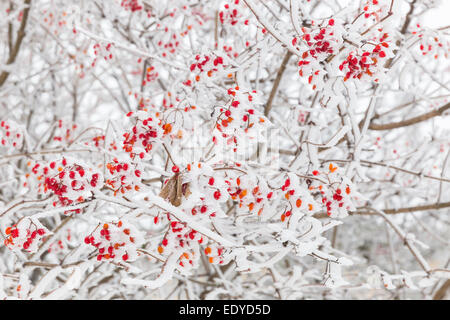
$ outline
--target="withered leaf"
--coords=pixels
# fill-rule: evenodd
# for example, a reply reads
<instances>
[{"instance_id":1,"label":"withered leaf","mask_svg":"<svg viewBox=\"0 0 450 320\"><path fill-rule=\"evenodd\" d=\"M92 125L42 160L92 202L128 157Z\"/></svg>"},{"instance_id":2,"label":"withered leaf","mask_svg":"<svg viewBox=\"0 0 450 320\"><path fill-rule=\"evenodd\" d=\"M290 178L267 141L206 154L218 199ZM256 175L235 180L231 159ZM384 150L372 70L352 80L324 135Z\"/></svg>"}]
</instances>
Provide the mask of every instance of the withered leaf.
<instances>
[{"instance_id":1,"label":"withered leaf","mask_svg":"<svg viewBox=\"0 0 450 320\"><path fill-rule=\"evenodd\" d=\"M160 192L159 196L167 200L173 205L177 207L181 205L182 196L188 197L191 193L189 189L189 183L182 184L182 174L177 173L171 177L167 183L165 184Z\"/></svg>"}]
</instances>

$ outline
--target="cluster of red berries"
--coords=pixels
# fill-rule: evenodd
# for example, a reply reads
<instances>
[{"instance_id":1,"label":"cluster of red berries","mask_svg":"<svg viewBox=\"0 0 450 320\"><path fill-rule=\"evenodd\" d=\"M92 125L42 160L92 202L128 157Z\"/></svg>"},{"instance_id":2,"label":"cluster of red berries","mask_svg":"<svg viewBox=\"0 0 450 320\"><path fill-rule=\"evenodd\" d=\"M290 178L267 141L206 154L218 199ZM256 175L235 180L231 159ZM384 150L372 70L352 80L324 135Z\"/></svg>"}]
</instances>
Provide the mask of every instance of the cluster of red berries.
<instances>
[{"instance_id":1,"label":"cluster of red berries","mask_svg":"<svg viewBox=\"0 0 450 320\"><path fill-rule=\"evenodd\" d=\"M1 146L6 147L10 147L17 148L21 147L23 138L21 131L15 123L11 121L1 121L0 124L0 140Z\"/></svg>"},{"instance_id":2,"label":"cluster of red berries","mask_svg":"<svg viewBox=\"0 0 450 320\"><path fill-rule=\"evenodd\" d=\"M376 19L378 19L380 15L381 11L381 9L379 5L379 0L368 0L364 6L363 9L364 14L364 18L368 19L369 18L372 16Z\"/></svg>"},{"instance_id":3,"label":"cluster of red berries","mask_svg":"<svg viewBox=\"0 0 450 320\"><path fill-rule=\"evenodd\" d=\"M59 121L58 119L58 125L53 137L53 140L61 142L64 141L67 143L71 143L75 137L76 135L75 133L77 129L77 125L76 124L69 121L64 120L60 119Z\"/></svg>"},{"instance_id":4,"label":"cluster of red berries","mask_svg":"<svg viewBox=\"0 0 450 320\"><path fill-rule=\"evenodd\" d=\"M243 134L249 133L249 129L253 128L257 124L261 124L265 122L265 118L259 114L251 103L254 102L254 97L257 93L256 89L250 92L243 92L237 85L236 87L228 89L228 94L233 98L228 107L220 108L220 113L215 124L215 128L220 132L219 136L213 136L212 141L216 144L218 144L218 137L225 140L227 145L234 145L233 151L236 152L239 139L243 138Z\"/></svg>"},{"instance_id":5,"label":"cluster of red berries","mask_svg":"<svg viewBox=\"0 0 450 320\"><path fill-rule=\"evenodd\" d=\"M103 135L98 135L100 136L96 136L92 138L92 140L94 144L95 147L100 147L100 143L103 141L105 141L105 136Z\"/></svg>"},{"instance_id":6,"label":"cluster of red berries","mask_svg":"<svg viewBox=\"0 0 450 320\"><path fill-rule=\"evenodd\" d=\"M148 67L147 67L145 75L145 79L143 80L142 85L144 86L148 83L153 81L157 79L159 74L157 73L159 72L154 71L154 67L152 66Z\"/></svg>"},{"instance_id":7,"label":"cluster of red berries","mask_svg":"<svg viewBox=\"0 0 450 320\"><path fill-rule=\"evenodd\" d=\"M58 197L59 203L63 206L68 206L75 202L83 202L92 195L92 192L103 185L99 182L103 180L99 172L94 172L90 169L86 169L86 166L78 164L76 160L69 158L63 158L59 161L52 161L44 166L39 163L35 163L33 167L31 161L27 164L31 169L31 173L35 175L38 181L38 192L46 193L50 191ZM52 205L57 206L58 202L56 200Z\"/></svg>"},{"instance_id":8,"label":"cluster of red berries","mask_svg":"<svg viewBox=\"0 0 450 320\"><path fill-rule=\"evenodd\" d=\"M304 27L301 28L303 32L302 39L302 43L299 43L297 36L293 38L292 43L294 46L298 45L306 46L306 49L302 51L301 58L297 64L300 68L299 73L300 76L308 75L308 83L313 85L313 89L317 89L317 81L313 81L314 76L318 76L323 68L318 64L337 52L343 41L341 36L342 32L340 25L336 23L334 19L330 19L324 22L321 26L315 29L311 29ZM301 51L301 46L299 48Z\"/></svg>"},{"instance_id":9,"label":"cluster of red berries","mask_svg":"<svg viewBox=\"0 0 450 320\"><path fill-rule=\"evenodd\" d=\"M332 28L335 24L334 19L330 19L327 26L321 27L316 30L311 31L304 27L302 28L303 34L302 38L309 48L302 53L302 60L299 61L299 66L305 65L309 64L310 58L317 59L320 54L327 54L324 56L327 56L334 53L334 46L333 46L336 41L335 37L335 30ZM294 46L297 45L298 38L294 36L292 43Z\"/></svg>"},{"instance_id":10,"label":"cluster of red berries","mask_svg":"<svg viewBox=\"0 0 450 320\"><path fill-rule=\"evenodd\" d=\"M167 50L168 51L162 53L162 56L165 57L167 56L167 52L169 53L173 54L176 52L176 48L178 47L180 43L177 38L177 36L175 33L169 34L169 28L166 27L164 30L166 40L158 40L157 45Z\"/></svg>"},{"instance_id":11,"label":"cluster of red berries","mask_svg":"<svg viewBox=\"0 0 450 320\"><path fill-rule=\"evenodd\" d=\"M231 58L237 58L239 55L240 54L236 51L234 51L232 46L230 45L231 46L224 45L223 47L223 51ZM246 41L245 44L247 48L250 44L249 41Z\"/></svg>"},{"instance_id":12,"label":"cluster of red berries","mask_svg":"<svg viewBox=\"0 0 450 320\"><path fill-rule=\"evenodd\" d=\"M108 163L106 166L111 177L108 177L105 182L105 184L110 186L114 191L114 195L117 195L119 193L123 194L128 191L132 190L139 191L140 188L138 184L139 184L140 170L137 170L135 166L125 162L120 162L116 159L113 159L113 162Z\"/></svg>"},{"instance_id":13,"label":"cluster of red berries","mask_svg":"<svg viewBox=\"0 0 450 320\"><path fill-rule=\"evenodd\" d=\"M154 144L158 142L158 138L161 136L160 131L159 125L153 117L148 117L145 111L138 111L137 114L138 118L135 124L131 129L131 132L127 132L123 134L124 139L123 144L123 148L130 156L133 160L137 156L141 159L147 158L151 157L148 155L153 148ZM131 112L126 115L131 116L134 114Z\"/></svg>"},{"instance_id":14,"label":"cluster of red berries","mask_svg":"<svg viewBox=\"0 0 450 320\"><path fill-rule=\"evenodd\" d=\"M344 61L340 64L339 68L342 72L346 68L344 79L346 81L351 78L356 79L354 78L360 79L365 74L372 76L376 72L375 68L377 68L380 59L386 58L386 54L383 48L388 48L390 44L383 42L375 46L372 51L365 51L361 54L354 52L350 53Z\"/></svg>"},{"instance_id":15,"label":"cluster of red berries","mask_svg":"<svg viewBox=\"0 0 450 320\"><path fill-rule=\"evenodd\" d=\"M5 233L7 237L5 238L4 243L5 245L11 247L20 248L31 252L37 250L37 244L46 233L43 228L38 228L32 223L25 219L20 222L12 227L6 228ZM23 226L29 222L29 226L27 227Z\"/></svg>"},{"instance_id":16,"label":"cluster of red berries","mask_svg":"<svg viewBox=\"0 0 450 320\"><path fill-rule=\"evenodd\" d=\"M343 208L344 204L344 196L341 189L337 188L334 192L332 196L332 199L330 199L325 196L322 197L322 202L326 207L328 217L329 216L331 216L333 207ZM346 186L345 192L348 196L350 193L350 187Z\"/></svg>"},{"instance_id":17,"label":"cluster of red berries","mask_svg":"<svg viewBox=\"0 0 450 320\"><path fill-rule=\"evenodd\" d=\"M200 81L202 74L206 74L209 79L216 73L223 69L224 65L224 61L222 57L218 56L202 55L196 55L195 58L196 61L190 65L190 71L196 74L195 79L197 82Z\"/></svg>"},{"instance_id":18,"label":"cluster of red berries","mask_svg":"<svg viewBox=\"0 0 450 320\"><path fill-rule=\"evenodd\" d=\"M204 241L203 236L199 233L191 228L187 227L186 223L181 222L177 221L170 221L170 217L168 217L170 222L169 224L169 228L164 238L161 242L157 249L159 254L164 254L164 252L173 252L173 250L182 249L186 250L184 251L179 258L179 265L183 267L193 267L195 263L195 254L198 250L196 247ZM187 259L187 263L182 260Z\"/></svg>"},{"instance_id":19,"label":"cluster of red berries","mask_svg":"<svg viewBox=\"0 0 450 320\"><path fill-rule=\"evenodd\" d=\"M325 54L329 55L335 53L330 41L326 39L331 37L335 34L332 28L323 27L312 33L307 33L305 28L303 28L305 32L302 38L309 48L302 53L302 60L299 61L299 66L306 65L310 63L310 57L317 59L319 54ZM335 20L331 19L327 22L330 27L334 25L334 21ZM298 38L294 37L291 43L295 46L297 43L297 39Z\"/></svg>"},{"instance_id":20,"label":"cluster of red berries","mask_svg":"<svg viewBox=\"0 0 450 320\"><path fill-rule=\"evenodd\" d=\"M142 6L139 2L138 0L122 0L121 3L121 7L122 7L126 10L130 10L133 12L137 11L142 10L143 7Z\"/></svg>"},{"instance_id":21,"label":"cluster of red berries","mask_svg":"<svg viewBox=\"0 0 450 320\"><path fill-rule=\"evenodd\" d=\"M66 236L61 236L61 237L50 244L47 251L50 253L51 252L56 254L57 253L64 253L64 250L66 242L70 242L72 237L71 236L71 230L67 228L67 232Z\"/></svg>"},{"instance_id":22,"label":"cluster of red berries","mask_svg":"<svg viewBox=\"0 0 450 320\"><path fill-rule=\"evenodd\" d=\"M209 213L209 216L214 217L216 216L216 214L215 212L211 212L211 208L206 205L203 204L203 205L194 206L191 210L191 214L194 216L198 214L199 213L204 214Z\"/></svg>"},{"instance_id":23,"label":"cluster of red berries","mask_svg":"<svg viewBox=\"0 0 450 320\"><path fill-rule=\"evenodd\" d=\"M97 57L100 56L106 61L111 60L113 59L113 55L111 51L112 45L112 43L108 43L107 45L103 47L98 43L96 43L93 47L94 51L94 55L96 56L91 64L91 67L95 67L97 61Z\"/></svg>"},{"instance_id":24,"label":"cluster of red berries","mask_svg":"<svg viewBox=\"0 0 450 320\"><path fill-rule=\"evenodd\" d=\"M284 222L286 218L288 218L294 213L300 209L306 209L311 212L314 208L313 202L311 198L309 197L306 198L305 203L299 195L298 189L298 185L292 186L290 178L287 178L284 183L281 189L284 193L284 197L289 202L290 210L285 211L281 216L281 221Z\"/></svg>"},{"instance_id":25,"label":"cluster of red berries","mask_svg":"<svg viewBox=\"0 0 450 320\"><path fill-rule=\"evenodd\" d=\"M60 252L64 249L64 245L62 240L58 240L55 242L51 243L47 251L50 253L51 252L55 253Z\"/></svg>"},{"instance_id":26,"label":"cluster of red berries","mask_svg":"<svg viewBox=\"0 0 450 320\"><path fill-rule=\"evenodd\" d=\"M107 260L116 262L133 260L137 258L138 254L136 250L142 241L136 230L130 226L124 224L121 220L117 223L106 223L100 226L100 224L90 235L85 237L84 242L96 248L98 252L96 258L98 261Z\"/></svg>"},{"instance_id":27,"label":"cluster of red berries","mask_svg":"<svg viewBox=\"0 0 450 320\"><path fill-rule=\"evenodd\" d=\"M228 4L228 3L224 5L224 10L219 12L219 19L222 24L228 23L232 25L233 26L239 23L239 19L243 16L239 12L239 0L235 0ZM246 19L243 23L245 24L243 25L248 25L250 20Z\"/></svg>"},{"instance_id":28,"label":"cluster of red berries","mask_svg":"<svg viewBox=\"0 0 450 320\"><path fill-rule=\"evenodd\" d=\"M439 38L446 38L443 36L441 36L440 31L426 29L422 28L420 24L416 24L417 30L411 32L419 38L419 47L420 51L423 56L430 55L437 59L442 54L446 59L448 56L448 42L443 41Z\"/></svg>"},{"instance_id":29,"label":"cluster of red berries","mask_svg":"<svg viewBox=\"0 0 450 320\"><path fill-rule=\"evenodd\" d=\"M215 245L211 245L207 246L204 250L205 255L209 258L208 259L209 263L214 264L223 264L225 259L224 256L225 251L223 247Z\"/></svg>"}]
</instances>

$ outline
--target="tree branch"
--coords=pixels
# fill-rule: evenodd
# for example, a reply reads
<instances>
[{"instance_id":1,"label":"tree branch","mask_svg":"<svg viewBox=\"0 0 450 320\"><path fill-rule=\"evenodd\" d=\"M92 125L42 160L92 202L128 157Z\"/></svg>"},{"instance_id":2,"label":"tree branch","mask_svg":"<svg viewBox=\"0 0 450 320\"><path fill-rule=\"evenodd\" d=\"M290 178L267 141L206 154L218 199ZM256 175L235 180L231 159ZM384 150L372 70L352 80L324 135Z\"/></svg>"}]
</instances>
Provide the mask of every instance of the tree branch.
<instances>
[{"instance_id":1,"label":"tree branch","mask_svg":"<svg viewBox=\"0 0 450 320\"><path fill-rule=\"evenodd\" d=\"M28 18L28 15L30 7L31 0L25 0L24 2L27 6L24 10L22 19L20 27L17 33L17 37L16 41L9 54L8 60L7 60L6 64L9 65L14 63L16 59L22 42L25 36L25 29ZM3 85L9 76L10 73L7 71L3 71L0 75L0 87Z\"/></svg>"},{"instance_id":2,"label":"tree branch","mask_svg":"<svg viewBox=\"0 0 450 320\"><path fill-rule=\"evenodd\" d=\"M447 291L450 287L450 279L447 279L444 283L436 292L433 297L433 300L442 300L445 296Z\"/></svg>"},{"instance_id":3,"label":"tree branch","mask_svg":"<svg viewBox=\"0 0 450 320\"><path fill-rule=\"evenodd\" d=\"M392 123L384 124L371 124L369 125L369 129L374 130L389 130L393 129L412 125L420 122L425 121L431 118L442 115L444 112L450 108L450 103L447 103L447 104L437 109L432 111L407 120Z\"/></svg>"},{"instance_id":4,"label":"tree branch","mask_svg":"<svg viewBox=\"0 0 450 320\"><path fill-rule=\"evenodd\" d=\"M420 211L431 210L437 210L450 207L450 202L445 202L441 203L437 203L418 206L398 208L383 209L382 211L386 214L393 214L408 213ZM373 215L377 214L370 208L366 207L358 207L356 211L348 213L351 215ZM328 217L325 212L322 212L315 214L315 218L323 218Z\"/></svg>"},{"instance_id":5,"label":"tree branch","mask_svg":"<svg viewBox=\"0 0 450 320\"><path fill-rule=\"evenodd\" d=\"M287 51L285 56L284 57L279 69L276 77L274 81L273 86L264 110L264 114L267 118L272 107L272 104L277 91L288 62L291 56L292 56L292 52L288 51Z\"/></svg>"}]
</instances>

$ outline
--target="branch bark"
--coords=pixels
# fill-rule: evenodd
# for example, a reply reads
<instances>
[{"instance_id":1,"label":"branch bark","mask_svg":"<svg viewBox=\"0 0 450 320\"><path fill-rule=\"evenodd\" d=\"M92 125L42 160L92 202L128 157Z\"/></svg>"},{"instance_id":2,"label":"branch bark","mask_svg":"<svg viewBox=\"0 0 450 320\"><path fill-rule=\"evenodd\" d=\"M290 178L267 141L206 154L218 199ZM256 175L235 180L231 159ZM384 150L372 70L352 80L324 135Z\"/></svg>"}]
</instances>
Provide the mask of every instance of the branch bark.
<instances>
[{"instance_id":1,"label":"branch bark","mask_svg":"<svg viewBox=\"0 0 450 320\"><path fill-rule=\"evenodd\" d=\"M6 64L9 65L14 63L17 57L22 42L25 36L25 29L28 18L31 0L25 0L24 2L26 6L23 13L22 19L17 35L16 41L13 46L9 53L9 56L7 61ZM0 75L0 87L4 84L9 76L10 73L7 71L3 71Z\"/></svg>"},{"instance_id":2,"label":"branch bark","mask_svg":"<svg viewBox=\"0 0 450 320\"><path fill-rule=\"evenodd\" d=\"M431 210L437 210L450 207L450 202L444 202L442 203L437 203L411 207L383 209L382 211L386 214L393 214L408 213L420 211ZM374 211L369 208L365 207L358 207L356 212L348 212L352 215L377 215ZM315 215L316 218L324 218L328 216L324 213L326 212L321 212Z\"/></svg>"},{"instance_id":3,"label":"branch bark","mask_svg":"<svg viewBox=\"0 0 450 320\"><path fill-rule=\"evenodd\" d=\"M444 283L436 292L433 297L433 300L442 300L445 296L448 289L450 289L450 279L447 279Z\"/></svg>"},{"instance_id":4,"label":"branch bark","mask_svg":"<svg viewBox=\"0 0 450 320\"><path fill-rule=\"evenodd\" d=\"M393 129L412 125L420 122L425 121L431 118L442 115L444 112L450 108L450 103L447 103L447 104L437 109L432 111L407 120L392 123L384 124L371 124L369 125L369 129L374 130L389 130Z\"/></svg>"},{"instance_id":5,"label":"branch bark","mask_svg":"<svg viewBox=\"0 0 450 320\"><path fill-rule=\"evenodd\" d=\"M284 57L279 69L276 77L271 91L267 102L265 107L264 114L267 117L272 107L273 101L277 91L288 62L292 55L291 51L287 51L285 56Z\"/></svg>"}]
</instances>

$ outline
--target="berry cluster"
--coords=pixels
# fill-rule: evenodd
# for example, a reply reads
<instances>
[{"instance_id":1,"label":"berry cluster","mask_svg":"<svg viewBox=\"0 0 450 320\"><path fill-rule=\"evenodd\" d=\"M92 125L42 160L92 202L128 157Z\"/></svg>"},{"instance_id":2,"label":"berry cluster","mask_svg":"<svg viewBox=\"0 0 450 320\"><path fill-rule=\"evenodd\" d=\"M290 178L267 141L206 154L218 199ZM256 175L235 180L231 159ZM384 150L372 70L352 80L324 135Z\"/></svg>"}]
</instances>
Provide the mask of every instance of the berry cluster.
<instances>
[{"instance_id":1,"label":"berry cluster","mask_svg":"<svg viewBox=\"0 0 450 320\"><path fill-rule=\"evenodd\" d=\"M365 19L370 19L368 18L372 17L376 20L379 20L382 13L382 9L380 5L379 0L367 0L367 1L363 7L363 11L364 13L363 15ZM385 1L381 0L383 1L381 2L387 2Z\"/></svg>"},{"instance_id":2,"label":"berry cluster","mask_svg":"<svg viewBox=\"0 0 450 320\"><path fill-rule=\"evenodd\" d=\"M228 90L231 100L226 107L221 107L215 125L217 132L213 137L212 141L217 145L221 142L223 147L231 146L234 152L245 152L246 145L243 143L247 139L254 139L261 130L265 128L267 124L267 120L258 110L257 105L261 103L258 94L256 90L249 91L243 90L237 86Z\"/></svg>"},{"instance_id":3,"label":"berry cluster","mask_svg":"<svg viewBox=\"0 0 450 320\"><path fill-rule=\"evenodd\" d=\"M122 6L125 10L129 10L133 12L142 10L143 7L142 6L139 2L138 0L122 0L121 3L121 8Z\"/></svg>"},{"instance_id":4,"label":"berry cluster","mask_svg":"<svg viewBox=\"0 0 450 320\"><path fill-rule=\"evenodd\" d=\"M117 223L111 223L99 224L91 234L85 237L84 242L89 245L97 249L97 254L96 259L100 261L104 260L117 263L119 262L136 260L139 255L137 250L144 240L135 227L122 221L118 221Z\"/></svg>"},{"instance_id":5,"label":"berry cluster","mask_svg":"<svg viewBox=\"0 0 450 320\"><path fill-rule=\"evenodd\" d=\"M151 152L155 145L159 144L159 140L163 134L160 127L161 121L158 120L155 115L150 116L146 111L141 110L135 113L129 112L127 116L135 118L136 122L132 127L130 132L124 133L123 149L130 155L130 158L135 159L136 156L142 159L147 159L151 158ZM168 126L163 126L164 132L169 131L170 133Z\"/></svg>"},{"instance_id":6,"label":"berry cluster","mask_svg":"<svg viewBox=\"0 0 450 320\"><path fill-rule=\"evenodd\" d=\"M62 235L53 241L49 246L47 252L56 254L60 253L64 254L65 250L68 246L68 244L71 240L72 238L71 233L71 229L67 229L66 234L66 236Z\"/></svg>"},{"instance_id":7,"label":"berry cluster","mask_svg":"<svg viewBox=\"0 0 450 320\"><path fill-rule=\"evenodd\" d=\"M145 71L145 78L142 82L143 87L144 86L148 84L148 83L153 81L157 79L159 74L156 72L154 67L153 66L149 66Z\"/></svg>"},{"instance_id":8,"label":"berry cluster","mask_svg":"<svg viewBox=\"0 0 450 320\"><path fill-rule=\"evenodd\" d=\"M99 44L101 43L96 43L93 47L95 57L92 63L91 62L91 67L95 67L97 60L98 57L103 57L104 61L112 60L113 58L112 49L111 51L113 44L109 42L106 46Z\"/></svg>"},{"instance_id":9,"label":"berry cluster","mask_svg":"<svg viewBox=\"0 0 450 320\"><path fill-rule=\"evenodd\" d=\"M289 220L291 216L295 213L302 211L303 212L314 213L317 207L316 203L310 194L300 183L299 178L293 175L289 175L284 181L284 183L281 187L281 191L284 193L284 197L287 201L287 206L284 212L281 216L281 221Z\"/></svg>"},{"instance_id":10,"label":"berry cluster","mask_svg":"<svg viewBox=\"0 0 450 320\"><path fill-rule=\"evenodd\" d=\"M440 30L434 30L426 28L422 28L420 24L416 24L417 29L411 33L415 35L419 38L418 46L422 56L431 56L437 59L441 56L448 58L448 51L449 43L448 41L444 41L445 37Z\"/></svg>"},{"instance_id":11,"label":"berry cluster","mask_svg":"<svg viewBox=\"0 0 450 320\"><path fill-rule=\"evenodd\" d=\"M239 54L237 51L233 50L233 48L230 44L229 46L225 45L223 46L223 50L227 55L228 57L232 58L236 58L240 55ZM247 48L250 44L247 40L245 43L245 44Z\"/></svg>"},{"instance_id":12,"label":"berry cluster","mask_svg":"<svg viewBox=\"0 0 450 320\"><path fill-rule=\"evenodd\" d=\"M205 254L208 258L208 262L212 264L223 264L226 258L224 255L225 253L225 249L221 246L216 245L218 244L211 244L205 248L204 251Z\"/></svg>"},{"instance_id":13,"label":"berry cluster","mask_svg":"<svg viewBox=\"0 0 450 320\"><path fill-rule=\"evenodd\" d=\"M190 66L190 70L193 75L195 75L195 81L199 81L202 79L214 78L214 75L223 71L224 67L224 59L220 56L205 54L202 55L198 54L195 57L195 61Z\"/></svg>"},{"instance_id":14,"label":"berry cluster","mask_svg":"<svg viewBox=\"0 0 450 320\"><path fill-rule=\"evenodd\" d=\"M346 185L345 189L345 193L343 193L341 188L338 188L331 192L331 197L328 197L323 194L325 194L322 190L321 193L323 192L322 202L326 207L327 214L328 216L332 216L334 211L340 211L341 208L345 209L345 211L347 211L351 208L348 206L344 207L345 203L345 199L343 198L347 195L350 195L351 191L350 187Z\"/></svg>"},{"instance_id":15,"label":"berry cluster","mask_svg":"<svg viewBox=\"0 0 450 320\"><path fill-rule=\"evenodd\" d=\"M52 205L57 206L59 204L63 206L67 206L76 202L80 203L91 197L94 191L101 188L103 184L103 178L100 172L95 171L84 164L81 164L78 160L70 158L63 158L60 160L43 164L38 162L28 162L28 166L31 168L31 172L38 182L37 189L39 193L44 193L51 192L58 197L59 201L55 201Z\"/></svg>"},{"instance_id":16,"label":"berry cluster","mask_svg":"<svg viewBox=\"0 0 450 320\"><path fill-rule=\"evenodd\" d=\"M120 162L116 159L106 165L109 175L106 179L105 184L111 187L114 191L114 195L117 195L119 193L123 194L128 191L134 190L139 192L140 176L140 170L136 169L136 166L130 163L126 162Z\"/></svg>"},{"instance_id":17,"label":"berry cluster","mask_svg":"<svg viewBox=\"0 0 450 320\"><path fill-rule=\"evenodd\" d=\"M162 254L175 251L176 250L183 249L184 252L179 256L178 264L182 267L191 268L195 266L198 259L198 255L199 249L198 244L202 244L204 240L202 235L196 231L186 226L186 224L178 221L170 221L169 217L169 228L157 249L159 254Z\"/></svg>"},{"instance_id":18,"label":"berry cluster","mask_svg":"<svg viewBox=\"0 0 450 320\"><path fill-rule=\"evenodd\" d=\"M92 141L95 147L100 147L100 144L105 141L105 136L103 135L98 135L100 136L96 136L92 138Z\"/></svg>"},{"instance_id":19,"label":"berry cluster","mask_svg":"<svg viewBox=\"0 0 450 320\"><path fill-rule=\"evenodd\" d=\"M342 24L334 19L330 19L325 21L324 21L316 28L310 28L302 27L303 33L301 41L296 37L293 38L292 43L295 47L296 45L302 53L301 58L298 63L300 68L299 73L300 77L308 76L308 82L313 85L313 89L316 89L320 79L315 79L319 75L324 76L325 71L320 63L332 55L337 54L343 42L342 35L344 31L342 27Z\"/></svg>"},{"instance_id":20,"label":"berry cluster","mask_svg":"<svg viewBox=\"0 0 450 320\"><path fill-rule=\"evenodd\" d=\"M302 56L302 60L299 61L299 66L305 65L309 64L309 60L313 59L317 59L321 56L327 56L335 52L335 47L331 45L337 41L333 38L334 34L334 31L332 27L335 23L334 19L329 19L327 27L321 27L315 31L309 32L304 27L303 30L304 33L302 37L308 48L307 50L303 51ZM298 38L294 37L291 43L295 46L297 44Z\"/></svg>"},{"instance_id":21,"label":"berry cluster","mask_svg":"<svg viewBox=\"0 0 450 320\"><path fill-rule=\"evenodd\" d=\"M43 17L42 21L50 31L55 35L59 35L62 28L70 25L70 16L67 12L63 6L52 6L49 10L45 9L40 12ZM22 16L23 12L22 10L19 16Z\"/></svg>"},{"instance_id":22,"label":"berry cluster","mask_svg":"<svg viewBox=\"0 0 450 320\"><path fill-rule=\"evenodd\" d=\"M219 11L219 19L222 24L229 24L233 26L238 24L243 17L243 14L238 10L242 9L239 4L240 0L234 0L224 5L224 9L223 11ZM250 20L246 19L243 22L244 25L248 25Z\"/></svg>"},{"instance_id":23,"label":"berry cluster","mask_svg":"<svg viewBox=\"0 0 450 320\"><path fill-rule=\"evenodd\" d=\"M354 210L355 208L352 199L356 194L351 187L351 182L342 177L337 173L338 167L337 167L330 163L328 168L328 172L319 172L317 169L312 172L313 175L319 177L326 177L330 184L326 185L321 184L314 186L311 185L309 189L312 190L317 189L321 198L321 201L326 210L327 215L334 218L339 217L345 217L348 213L349 210Z\"/></svg>"},{"instance_id":24,"label":"berry cluster","mask_svg":"<svg viewBox=\"0 0 450 320\"><path fill-rule=\"evenodd\" d=\"M77 134L77 126L76 124L72 122L67 120L59 119L58 122L53 138L54 141L64 142L68 144L69 143L73 142Z\"/></svg>"},{"instance_id":25,"label":"berry cluster","mask_svg":"<svg viewBox=\"0 0 450 320\"><path fill-rule=\"evenodd\" d=\"M11 227L6 228L5 233L6 237L3 243L11 249L16 248L25 250L29 252L34 252L38 249L38 245L40 241L46 233L45 229L37 226L30 219L24 218L16 224Z\"/></svg>"},{"instance_id":26,"label":"berry cluster","mask_svg":"<svg viewBox=\"0 0 450 320\"><path fill-rule=\"evenodd\" d=\"M0 146L8 148L21 148L23 141L23 135L21 130L15 122L11 121L0 121Z\"/></svg>"},{"instance_id":27,"label":"berry cluster","mask_svg":"<svg viewBox=\"0 0 450 320\"><path fill-rule=\"evenodd\" d=\"M387 58L387 54L385 49L389 48L389 44L387 42L383 42L374 46L373 51L364 51L360 54L358 51L354 52L350 52L346 59L340 64L339 69L345 72L344 81L346 81L351 78L356 79L361 79L365 75L372 77L379 69L383 68L383 62ZM373 80L377 82L377 79Z\"/></svg>"},{"instance_id":28,"label":"berry cluster","mask_svg":"<svg viewBox=\"0 0 450 320\"><path fill-rule=\"evenodd\" d=\"M170 33L168 27L165 27L163 37L157 43L158 46L166 50L162 54L163 57L167 57L167 53L174 54L179 46L180 44L176 33ZM190 28L188 28L186 32L187 35L187 33Z\"/></svg>"},{"instance_id":29,"label":"berry cluster","mask_svg":"<svg viewBox=\"0 0 450 320\"><path fill-rule=\"evenodd\" d=\"M239 176L234 179L226 180L226 182L229 186L227 190L232 200L238 202L237 211L239 213L255 213L259 216L261 216L267 203L272 196L273 192L269 191L268 187L262 180L258 181L257 177Z\"/></svg>"}]
</instances>

